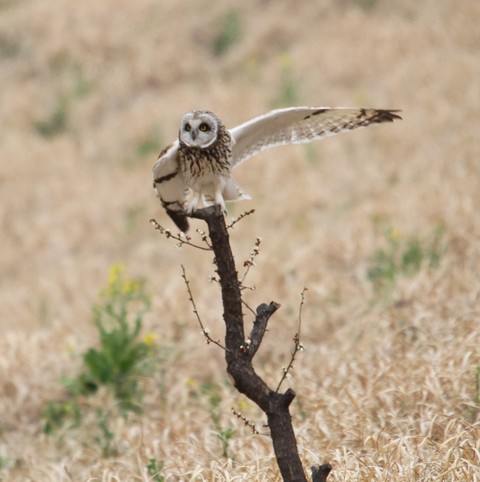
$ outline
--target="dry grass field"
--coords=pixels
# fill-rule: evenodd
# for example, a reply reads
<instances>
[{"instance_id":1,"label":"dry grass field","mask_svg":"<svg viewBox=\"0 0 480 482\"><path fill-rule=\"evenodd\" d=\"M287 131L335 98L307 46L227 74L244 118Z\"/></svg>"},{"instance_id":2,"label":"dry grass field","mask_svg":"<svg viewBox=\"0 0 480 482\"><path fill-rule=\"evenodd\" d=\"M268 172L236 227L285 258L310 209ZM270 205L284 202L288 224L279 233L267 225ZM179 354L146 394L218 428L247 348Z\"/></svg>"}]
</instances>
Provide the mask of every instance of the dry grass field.
<instances>
[{"instance_id":1,"label":"dry grass field","mask_svg":"<svg viewBox=\"0 0 480 482\"><path fill-rule=\"evenodd\" d=\"M257 211L237 224L231 235L240 273L258 235L262 240L260 253L246 281L257 289L245 294L250 306L274 300L283 305L270 322L270 329L255 362L259 373L274 387L290 357L303 287L308 287L302 318L303 346L287 384L298 393L291 410L304 467L328 461L334 466L328 481L480 481L480 2L476 0L345 0L329 1L137 0L0 0L0 226L0 481L280 481L261 411L234 391L226 376L222 350L205 342L188 300L180 266L184 264L201 318L214 338L222 339L224 331L218 286L208 281L213 274L212 255L165 239L149 223L150 218L173 230L151 187L151 167L160 149L175 138L181 115L198 107L214 111L231 127L279 105L359 106L402 109L403 121L340 135L315 144L272 149L241 165L235 176L254 199L231 207L229 219L253 208ZM130 278L144 278L153 305L143 319L142 333L156 352L156 370L139 378L143 412L121 415L111 391L106 388L80 400L81 422L43 433L45 406L68 397L62 378L78 375L84 351L99 344L91 312L114 264L121 263ZM255 436L231 411L232 406L255 423L261 434Z\"/></svg>"}]
</instances>

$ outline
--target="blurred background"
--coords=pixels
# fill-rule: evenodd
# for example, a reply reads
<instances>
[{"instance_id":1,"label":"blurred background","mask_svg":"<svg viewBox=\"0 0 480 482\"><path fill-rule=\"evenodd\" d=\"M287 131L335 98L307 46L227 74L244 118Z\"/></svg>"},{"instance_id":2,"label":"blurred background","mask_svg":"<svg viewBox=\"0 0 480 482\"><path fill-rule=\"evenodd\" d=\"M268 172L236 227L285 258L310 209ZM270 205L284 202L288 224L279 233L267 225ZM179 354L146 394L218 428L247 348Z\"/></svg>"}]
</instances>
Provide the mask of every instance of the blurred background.
<instances>
[{"instance_id":1,"label":"blurred background","mask_svg":"<svg viewBox=\"0 0 480 482\"><path fill-rule=\"evenodd\" d=\"M178 481L187 452L202 468L198 480L224 480L210 464L213 454L190 448L159 455L154 434L174 432L183 423L175 408L187 380L224 379L223 353L205 345L189 304L179 265L185 265L203 320L219 340L224 336L218 287L207 282L213 273L210 255L187 247L178 248L151 227L151 217L174 231L152 188L151 168L161 149L175 139L182 114L193 109L211 109L229 128L276 107L297 105L367 107L401 109L403 121L348 133L313 144L269 150L241 165L235 176L253 200L230 206L229 219L253 207L256 212L238 224L231 237L240 271L258 236L262 238L261 252L247 281L258 289L248 295L251 306L273 299L283 304L258 359L266 377L275 375L288 358L302 287L308 287L303 340L308 347L292 383L303 396L305 410L312 415L302 419L301 443L317 454L310 461L337 460L336 471L347 470L338 446L363 447L364 418L349 420L347 426L359 428L351 438L341 426L325 428L329 415L338 421L345 412L356 414L358 407L345 394L338 378L368 377L395 370L396 349L383 356L375 352L381 342L395 338L404 325L421 334L407 343L433 343L441 357L461 391L434 400L441 413L457 414L459 405L476 400L473 370L479 363L480 259L480 136L480 3L476 1L352 0L322 1L138 0L134 2L105 0L0 0L0 224L1 228L0 293L0 454L8 480L62 480L64 463L81 479L113 473L120 480L140 480L134 461L119 468L92 469L94 455L79 444L66 449L37 437L41 432L41 411L46 401L63 393L59 378L76 369L80 354L97 339L91 309L113 263L121 263L131 276L145 278L153 307L145 319L144 329L177 351L176 365L167 365L173 397L169 420L179 419L174 429L158 414L151 439L145 434L145 448L175 465ZM426 369L407 386L423 385L432 359L405 354L404 365ZM410 249L418 261L413 274L392 259L408 257ZM327 386L331 402L315 406ZM275 463L270 464L265 480L276 480ZM335 414L328 412L340 398L346 405ZM393 285L378 292L383 276ZM414 397L406 388L403 393L413 403ZM268 440L262 450L271 457ZM469 353L468 362L459 360L461 354ZM398 378L387 386L403 386ZM188 411L188 396L181 411Z\"/></svg>"}]
</instances>

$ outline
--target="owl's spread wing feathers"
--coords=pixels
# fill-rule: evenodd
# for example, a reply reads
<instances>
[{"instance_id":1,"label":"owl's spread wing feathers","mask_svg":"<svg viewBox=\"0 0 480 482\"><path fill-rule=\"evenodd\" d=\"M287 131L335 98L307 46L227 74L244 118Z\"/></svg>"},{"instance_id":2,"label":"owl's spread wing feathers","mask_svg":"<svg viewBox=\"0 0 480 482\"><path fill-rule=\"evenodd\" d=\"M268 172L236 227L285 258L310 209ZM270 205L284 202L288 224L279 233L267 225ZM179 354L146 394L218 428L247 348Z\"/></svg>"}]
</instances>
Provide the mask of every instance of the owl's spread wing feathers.
<instances>
[{"instance_id":1,"label":"owl's spread wing feathers","mask_svg":"<svg viewBox=\"0 0 480 482\"><path fill-rule=\"evenodd\" d=\"M153 167L154 185L162 205L175 223L182 231L186 232L189 226L187 216L185 210L185 204L188 194L188 190L179 170L179 165L177 160L178 148L179 143L176 141L162 151Z\"/></svg>"},{"instance_id":2,"label":"owl's spread wing feathers","mask_svg":"<svg viewBox=\"0 0 480 482\"><path fill-rule=\"evenodd\" d=\"M396 110L316 107L294 107L275 110L253 119L230 130L233 143L232 147L231 170L247 159L268 148L293 143L305 143L342 132L378 123L391 122L396 119L401 119ZM161 152L157 161L153 167L154 187L163 206L176 225L185 233L189 227L186 205L190 192L190 187L180 169L179 154L179 141L177 140ZM232 201L250 198L230 176L224 182L221 193L222 201ZM204 198L204 192L194 192L195 196Z\"/></svg>"},{"instance_id":3,"label":"owl's spread wing feathers","mask_svg":"<svg viewBox=\"0 0 480 482\"><path fill-rule=\"evenodd\" d=\"M303 107L294 107L292 108L278 109L252 119L234 128L230 131L235 141L232 154L232 168L263 150L271 147L293 143L306 143L342 132L376 123L391 122L395 119L401 119L396 110L363 109L353 108Z\"/></svg>"}]
</instances>

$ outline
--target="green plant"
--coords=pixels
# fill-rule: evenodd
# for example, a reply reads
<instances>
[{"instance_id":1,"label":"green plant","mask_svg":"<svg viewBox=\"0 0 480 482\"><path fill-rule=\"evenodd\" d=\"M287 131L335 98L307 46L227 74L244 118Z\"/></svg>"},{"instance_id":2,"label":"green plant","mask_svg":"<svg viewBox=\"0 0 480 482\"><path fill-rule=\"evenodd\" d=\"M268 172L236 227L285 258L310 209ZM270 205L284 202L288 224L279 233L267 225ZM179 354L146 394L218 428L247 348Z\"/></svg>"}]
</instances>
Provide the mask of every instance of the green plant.
<instances>
[{"instance_id":1,"label":"green plant","mask_svg":"<svg viewBox=\"0 0 480 482\"><path fill-rule=\"evenodd\" d=\"M68 420L71 421L71 426L78 426L81 421L81 414L77 396L67 400L58 402L52 401L48 402L46 406L43 409L43 430L47 435L62 427Z\"/></svg>"},{"instance_id":2,"label":"green plant","mask_svg":"<svg viewBox=\"0 0 480 482\"><path fill-rule=\"evenodd\" d=\"M84 97L91 92L93 85L86 77L81 64L73 66L73 73L69 66L67 73L69 77L73 77L70 88L60 90L55 99L52 108L45 118L34 123L34 128L39 135L46 138L50 138L60 134L67 130L72 107L75 101ZM61 63L60 72L65 71L66 67Z\"/></svg>"},{"instance_id":3,"label":"green plant","mask_svg":"<svg viewBox=\"0 0 480 482\"><path fill-rule=\"evenodd\" d=\"M101 293L101 301L94 309L94 322L99 332L100 344L99 348L91 348L83 355L84 371L79 378L81 393L86 394L94 392L102 385L110 387L123 408L130 410L140 411L140 407L134 401L140 397L138 386L139 377L148 371L150 348L145 342L138 339L142 326L142 319L150 304L149 298L144 289L144 283L140 281L130 280L123 276L123 266L115 265L110 270L108 286Z\"/></svg>"},{"instance_id":4,"label":"green plant","mask_svg":"<svg viewBox=\"0 0 480 482\"><path fill-rule=\"evenodd\" d=\"M229 444L234 434L234 430L230 428L222 428L221 419L221 413L222 413L220 405L222 400L221 393L221 387L216 384L206 382L201 385L201 393L208 403L211 417L216 435L221 444L222 450L222 456L225 458L233 458L229 452Z\"/></svg>"},{"instance_id":5,"label":"green plant","mask_svg":"<svg viewBox=\"0 0 480 482\"><path fill-rule=\"evenodd\" d=\"M353 0L353 2L352 3L360 8L365 11L373 11L379 2L379 0Z\"/></svg>"},{"instance_id":6,"label":"green plant","mask_svg":"<svg viewBox=\"0 0 480 482\"><path fill-rule=\"evenodd\" d=\"M381 291L390 290L394 285L399 276L411 276L415 274L424 266L430 268L434 268L438 266L443 249L442 244L443 232L443 228L439 227L434 231L433 236L423 240L416 236L411 237L407 239L403 238L399 230L387 226L384 230L384 236L387 243L387 247L377 249L369 260L369 267L367 273L367 278L373 283L376 290Z\"/></svg>"},{"instance_id":7,"label":"green plant","mask_svg":"<svg viewBox=\"0 0 480 482\"><path fill-rule=\"evenodd\" d=\"M89 348L83 355L83 368L79 375L63 380L69 396L65 401L49 402L43 410L44 432L49 433L62 426L69 419L73 425L80 425L82 418L79 401L83 397L87 397L97 392L102 385L111 391L118 402L118 406L123 413L130 411L140 412L142 395L139 385L140 377L150 372L154 363L152 347L154 343L153 336L146 336L143 340L139 339L143 317L150 305L149 298L144 288L144 282L140 280L133 280L126 278L122 265L115 265L110 269L107 287L100 292L100 302L94 306L94 323L99 333L99 347ZM102 452L112 454L112 433L108 425L108 417L101 411L97 411L97 421L101 432Z\"/></svg>"},{"instance_id":8,"label":"green plant","mask_svg":"<svg viewBox=\"0 0 480 482\"><path fill-rule=\"evenodd\" d=\"M157 125L154 125L146 135L137 141L133 154L124 160L124 165L128 168L133 168L138 164L146 160L151 160L152 156L159 154L164 144L162 140L161 128Z\"/></svg>"},{"instance_id":9,"label":"green plant","mask_svg":"<svg viewBox=\"0 0 480 482\"><path fill-rule=\"evenodd\" d=\"M229 455L229 446L230 440L233 436L234 435L234 431L232 428L228 428L224 429L218 428L217 431L217 436L220 441L222 448L222 456L225 458L229 458L233 459L233 456Z\"/></svg>"},{"instance_id":10,"label":"green plant","mask_svg":"<svg viewBox=\"0 0 480 482\"><path fill-rule=\"evenodd\" d=\"M47 118L35 123L35 129L42 137L49 138L61 133L66 130L70 107L69 101L66 95L59 95L56 100L53 108Z\"/></svg>"},{"instance_id":11,"label":"green plant","mask_svg":"<svg viewBox=\"0 0 480 482\"><path fill-rule=\"evenodd\" d=\"M217 34L213 40L212 47L214 54L218 56L225 54L241 37L242 33L241 21L240 16L237 10L233 9L225 14L220 20Z\"/></svg>"},{"instance_id":12,"label":"green plant","mask_svg":"<svg viewBox=\"0 0 480 482\"><path fill-rule=\"evenodd\" d=\"M109 414L103 408L98 408L96 411L96 417L98 430L98 434L94 438L95 441L100 448L104 457L110 457L118 455L117 447L115 441L115 434L111 428L109 422Z\"/></svg>"},{"instance_id":13,"label":"green plant","mask_svg":"<svg viewBox=\"0 0 480 482\"><path fill-rule=\"evenodd\" d=\"M163 463L154 458L149 458L149 462L146 466L147 471L153 481L158 482L164 482L165 478L161 475L162 470L163 472L164 465Z\"/></svg>"}]
</instances>

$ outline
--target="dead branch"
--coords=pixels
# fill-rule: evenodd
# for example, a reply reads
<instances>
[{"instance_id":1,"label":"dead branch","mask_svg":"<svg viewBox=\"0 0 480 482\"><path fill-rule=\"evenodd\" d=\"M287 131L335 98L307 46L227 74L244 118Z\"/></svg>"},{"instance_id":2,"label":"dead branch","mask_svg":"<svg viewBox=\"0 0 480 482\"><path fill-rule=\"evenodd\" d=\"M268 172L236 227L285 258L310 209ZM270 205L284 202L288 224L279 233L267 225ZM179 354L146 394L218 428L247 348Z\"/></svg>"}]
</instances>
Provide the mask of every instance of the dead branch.
<instances>
[{"instance_id":1,"label":"dead branch","mask_svg":"<svg viewBox=\"0 0 480 482\"><path fill-rule=\"evenodd\" d=\"M279 307L278 303L262 304L257 308L255 322L248 341L245 336L242 307L241 288L231 248L225 219L219 206L212 206L194 212L191 216L206 221L220 281L226 329L225 345L226 349L225 354L227 365L227 371L233 378L235 387L258 405L266 414L277 462L284 481L289 482L303 482L307 481L299 456L290 414L289 407L295 397L295 392L289 388L282 394L271 389L253 369L252 360L259 347L265 333L269 319ZM317 481L326 480L326 477Z\"/></svg>"}]
</instances>

